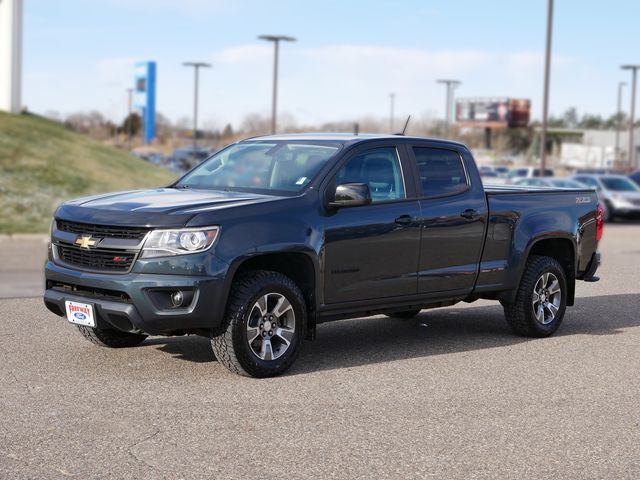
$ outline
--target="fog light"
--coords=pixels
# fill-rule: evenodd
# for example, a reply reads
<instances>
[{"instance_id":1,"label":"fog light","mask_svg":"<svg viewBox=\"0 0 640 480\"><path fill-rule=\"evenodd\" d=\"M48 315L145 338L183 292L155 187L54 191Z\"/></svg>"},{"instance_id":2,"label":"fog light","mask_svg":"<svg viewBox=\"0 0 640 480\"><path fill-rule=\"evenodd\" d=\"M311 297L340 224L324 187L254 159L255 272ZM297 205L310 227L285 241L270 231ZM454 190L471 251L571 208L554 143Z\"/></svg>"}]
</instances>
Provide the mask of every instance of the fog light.
<instances>
[{"instance_id":1,"label":"fog light","mask_svg":"<svg viewBox=\"0 0 640 480\"><path fill-rule=\"evenodd\" d=\"M176 291L170 294L172 295L170 296L172 305L174 307L180 307L182 304L184 300L184 296L182 292L183 291Z\"/></svg>"}]
</instances>

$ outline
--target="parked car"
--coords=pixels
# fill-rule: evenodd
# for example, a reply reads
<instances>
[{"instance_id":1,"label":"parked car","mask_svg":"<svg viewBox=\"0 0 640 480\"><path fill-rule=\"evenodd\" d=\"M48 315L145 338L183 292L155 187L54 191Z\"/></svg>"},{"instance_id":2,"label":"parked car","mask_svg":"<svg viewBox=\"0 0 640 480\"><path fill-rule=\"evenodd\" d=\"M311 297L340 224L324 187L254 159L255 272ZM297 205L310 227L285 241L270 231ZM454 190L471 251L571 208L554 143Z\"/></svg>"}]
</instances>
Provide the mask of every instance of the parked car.
<instances>
[{"instance_id":1,"label":"parked car","mask_svg":"<svg viewBox=\"0 0 640 480\"><path fill-rule=\"evenodd\" d=\"M575 175L573 179L591 187L596 189L599 197L605 206L605 220L610 221L614 221L617 217L635 215L640 214L640 187L624 175Z\"/></svg>"},{"instance_id":2,"label":"parked car","mask_svg":"<svg viewBox=\"0 0 640 480\"><path fill-rule=\"evenodd\" d=\"M489 298L502 304L508 324L519 335L547 338L559 328L567 307L574 304L576 280L593 281L601 259L597 250L603 227L601 209L593 189L535 191L514 185L484 188L471 153L464 145L449 141L390 135L299 134L252 138L226 147L168 187L87 197L63 203L54 214L45 273L44 305L53 313L66 318L92 343L109 347L133 347L150 335L199 335L209 337L217 360L232 372L257 377L278 376L293 364L305 339L314 339L318 322L383 313L392 317L411 318L423 310Z\"/></svg>"},{"instance_id":3,"label":"parked car","mask_svg":"<svg viewBox=\"0 0 640 480\"><path fill-rule=\"evenodd\" d=\"M494 166L494 170L498 175L498 176L502 178L506 178L508 175L510 171L509 167L503 166Z\"/></svg>"},{"instance_id":4,"label":"parked car","mask_svg":"<svg viewBox=\"0 0 640 480\"><path fill-rule=\"evenodd\" d=\"M524 178L543 177L554 177L554 170L550 168L545 168L543 175L541 169L537 167L517 167L510 170L507 176L507 184L513 184L517 181Z\"/></svg>"},{"instance_id":5,"label":"parked car","mask_svg":"<svg viewBox=\"0 0 640 480\"><path fill-rule=\"evenodd\" d=\"M521 179L513 183L516 185L540 187L563 188L588 188L586 185L570 178L558 177L540 177L536 178L529 178Z\"/></svg>"}]
</instances>

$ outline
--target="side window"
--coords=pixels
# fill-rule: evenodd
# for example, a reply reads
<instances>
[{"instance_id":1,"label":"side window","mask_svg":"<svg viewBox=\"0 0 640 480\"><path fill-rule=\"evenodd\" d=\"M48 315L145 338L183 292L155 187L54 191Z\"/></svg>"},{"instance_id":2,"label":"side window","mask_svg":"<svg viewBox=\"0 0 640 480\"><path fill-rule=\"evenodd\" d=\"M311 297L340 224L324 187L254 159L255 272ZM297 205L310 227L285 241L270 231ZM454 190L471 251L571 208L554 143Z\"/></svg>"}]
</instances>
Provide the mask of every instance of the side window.
<instances>
[{"instance_id":1,"label":"side window","mask_svg":"<svg viewBox=\"0 0 640 480\"><path fill-rule=\"evenodd\" d=\"M432 196L459 193L465 191L468 187L467 180L462 160L457 152L451 150L423 147L414 147L413 149L418 167L423 194L427 196Z\"/></svg>"},{"instance_id":2,"label":"side window","mask_svg":"<svg viewBox=\"0 0 640 480\"><path fill-rule=\"evenodd\" d=\"M399 158L395 147L383 147L369 150L352 157L339 171L336 177L336 184L355 183L366 183L369 187L373 202L396 200L405 198L405 190Z\"/></svg>"},{"instance_id":3,"label":"side window","mask_svg":"<svg viewBox=\"0 0 640 480\"><path fill-rule=\"evenodd\" d=\"M594 179L590 177L576 177L576 181L577 180L591 187L598 188L599 186L598 182Z\"/></svg>"}]
</instances>

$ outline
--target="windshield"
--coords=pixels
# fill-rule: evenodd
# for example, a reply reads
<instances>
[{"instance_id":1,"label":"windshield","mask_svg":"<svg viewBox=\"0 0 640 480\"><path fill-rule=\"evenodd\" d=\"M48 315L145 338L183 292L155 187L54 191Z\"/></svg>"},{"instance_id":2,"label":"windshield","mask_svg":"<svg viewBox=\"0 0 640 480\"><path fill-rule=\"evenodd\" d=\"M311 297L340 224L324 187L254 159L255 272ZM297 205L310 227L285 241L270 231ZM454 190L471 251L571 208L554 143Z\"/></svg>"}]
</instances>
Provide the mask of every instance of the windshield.
<instances>
[{"instance_id":1,"label":"windshield","mask_svg":"<svg viewBox=\"0 0 640 480\"><path fill-rule=\"evenodd\" d=\"M628 179L623 177L602 177L601 180L606 189L616 191L639 191L638 187Z\"/></svg>"},{"instance_id":2,"label":"windshield","mask_svg":"<svg viewBox=\"0 0 640 480\"><path fill-rule=\"evenodd\" d=\"M214 155L183 177L174 187L181 188L202 188L240 190L260 190L297 192L303 189L315 176L326 163L340 148L340 144L335 142L289 141L254 141L235 144Z\"/></svg>"}]
</instances>

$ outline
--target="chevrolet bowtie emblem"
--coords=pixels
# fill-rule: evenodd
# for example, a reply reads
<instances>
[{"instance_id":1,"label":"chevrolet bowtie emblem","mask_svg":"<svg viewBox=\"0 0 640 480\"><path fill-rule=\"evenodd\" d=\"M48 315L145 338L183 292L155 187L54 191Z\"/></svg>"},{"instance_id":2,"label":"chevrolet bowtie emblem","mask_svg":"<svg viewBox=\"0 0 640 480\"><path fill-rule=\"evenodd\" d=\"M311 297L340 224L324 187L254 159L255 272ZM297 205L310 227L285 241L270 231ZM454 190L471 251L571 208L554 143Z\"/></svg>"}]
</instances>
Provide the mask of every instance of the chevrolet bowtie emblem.
<instances>
[{"instance_id":1,"label":"chevrolet bowtie emblem","mask_svg":"<svg viewBox=\"0 0 640 480\"><path fill-rule=\"evenodd\" d=\"M77 238L74 243L83 249L90 249L90 248L95 246L98 242L97 240L93 240L90 235L82 235Z\"/></svg>"}]
</instances>

